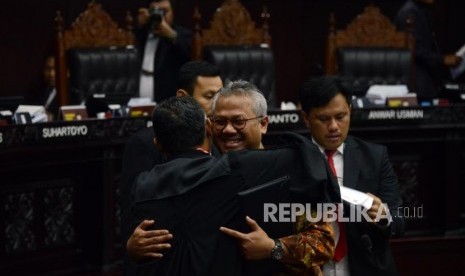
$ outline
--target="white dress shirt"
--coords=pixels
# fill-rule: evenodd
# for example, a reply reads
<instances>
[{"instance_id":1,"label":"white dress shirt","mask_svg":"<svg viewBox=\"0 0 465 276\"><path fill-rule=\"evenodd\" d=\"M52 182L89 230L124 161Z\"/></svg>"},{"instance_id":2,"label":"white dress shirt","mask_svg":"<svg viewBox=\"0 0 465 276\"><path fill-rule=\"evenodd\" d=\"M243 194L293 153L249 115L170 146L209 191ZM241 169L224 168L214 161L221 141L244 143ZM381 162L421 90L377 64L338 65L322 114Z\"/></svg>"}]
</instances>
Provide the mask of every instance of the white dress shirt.
<instances>
[{"instance_id":1,"label":"white dress shirt","mask_svg":"<svg viewBox=\"0 0 465 276\"><path fill-rule=\"evenodd\" d=\"M139 96L145 98L150 98L153 102L154 98L154 90L155 84L154 73L155 56L159 41L159 38L150 33L147 39L144 50L144 56L143 58L140 79L139 92Z\"/></svg>"},{"instance_id":2,"label":"white dress shirt","mask_svg":"<svg viewBox=\"0 0 465 276\"><path fill-rule=\"evenodd\" d=\"M348 258L347 254L343 259L338 262L332 260L327 263L323 265L323 276L350 276ZM342 143L337 149L333 156L334 167L336 171L337 178L339 186L343 186L344 168L343 154L344 152L345 143ZM336 246L339 239L339 229L338 225L335 221L334 223L332 223L334 230L335 236L335 240ZM325 149L315 142L315 141L312 137L312 142L317 145L321 152L326 158Z\"/></svg>"}]
</instances>

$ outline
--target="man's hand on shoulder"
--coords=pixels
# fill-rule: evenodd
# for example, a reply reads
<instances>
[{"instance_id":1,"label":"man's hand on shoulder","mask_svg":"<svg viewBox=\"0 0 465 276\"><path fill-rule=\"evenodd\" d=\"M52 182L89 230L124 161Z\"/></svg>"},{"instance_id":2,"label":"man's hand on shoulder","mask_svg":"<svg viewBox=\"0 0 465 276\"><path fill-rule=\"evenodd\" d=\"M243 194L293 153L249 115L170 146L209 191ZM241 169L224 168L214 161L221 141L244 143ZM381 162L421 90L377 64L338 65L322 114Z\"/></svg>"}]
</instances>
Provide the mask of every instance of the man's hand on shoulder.
<instances>
[{"instance_id":1,"label":"man's hand on shoulder","mask_svg":"<svg viewBox=\"0 0 465 276\"><path fill-rule=\"evenodd\" d=\"M154 225L155 221L153 220L144 220L138 225L128 240L126 246L127 251L132 260L136 261L142 261L145 259L158 259L163 257L162 251L169 249L171 246L171 244L167 242L173 238L172 234L170 234L168 230L164 229L156 230L146 230L150 227Z\"/></svg>"}]
</instances>

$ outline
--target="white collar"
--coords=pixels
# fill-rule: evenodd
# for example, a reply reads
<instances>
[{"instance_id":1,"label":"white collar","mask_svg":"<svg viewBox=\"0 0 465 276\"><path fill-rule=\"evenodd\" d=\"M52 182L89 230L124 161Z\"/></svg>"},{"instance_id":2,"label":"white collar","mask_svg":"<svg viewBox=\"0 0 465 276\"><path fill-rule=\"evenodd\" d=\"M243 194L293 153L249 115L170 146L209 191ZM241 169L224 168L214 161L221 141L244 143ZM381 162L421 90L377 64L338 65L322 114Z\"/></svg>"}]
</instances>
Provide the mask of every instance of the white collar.
<instances>
[{"instance_id":1,"label":"white collar","mask_svg":"<svg viewBox=\"0 0 465 276\"><path fill-rule=\"evenodd\" d=\"M341 144L336 150L337 153L341 154L342 157L343 155L345 146L345 142ZM325 148L324 148L317 143L312 136L312 142L316 145L317 145L322 154L325 154Z\"/></svg>"}]
</instances>

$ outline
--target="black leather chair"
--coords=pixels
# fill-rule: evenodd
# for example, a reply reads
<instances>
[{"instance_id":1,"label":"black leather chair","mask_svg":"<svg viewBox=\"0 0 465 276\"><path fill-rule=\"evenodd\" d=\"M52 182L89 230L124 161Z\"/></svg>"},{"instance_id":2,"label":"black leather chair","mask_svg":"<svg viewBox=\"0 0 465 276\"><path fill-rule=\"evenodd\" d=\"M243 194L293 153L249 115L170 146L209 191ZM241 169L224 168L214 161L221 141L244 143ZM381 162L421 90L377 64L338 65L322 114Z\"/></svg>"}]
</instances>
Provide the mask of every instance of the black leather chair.
<instances>
[{"instance_id":1,"label":"black leather chair","mask_svg":"<svg viewBox=\"0 0 465 276\"><path fill-rule=\"evenodd\" d=\"M273 54L269 46L257 46L232 45L228 46L205 46L203 50L203 56L205 60L217 65L221 68L223 81L228 81L241 79L249 81L257 86L263 93L267 101L269 108L273 108L277 106L275 83L274 61Z\"/></svg>"},{"instance_id":2,"label":"black leather chair","mask_svg":"<svg viewBox=\"0 0 465 276\"><path fill-rule=\"evenodd\" d=\"M64 105L81 103L89 94L98 93L131 93L136 94L138 83L137 78L139 71L137 53L133 46L135 41L132 32L132 18L129 12L126 17L126 29L119 28L118 24L112 20L109 14L104 11L101 5L93 1L87 5L87 9L76 18L69 29L65 29L63 17L59 11L56 19L57 25L57 74L56 78L59 104Z\"/></svg>"},{"instance_id":3,"label":"black leather chair","mask_svg":"<svg viewBox=\"0 0 465 276\"><path fill-rule=\"evenodd\" d=\"M411 78L411 70L412 58L411 51L407 49L380 47L344 47L337 50L337 63L339 76L345 81L346 87L350 89L355 96L363 97L370 86L376 84L385 84L389 85L400 84L408 85Z\"/></svg>"},{"instance_id":4,"label":"black leather chair","mask_svg":"<svg viewBox=\"0 0 465 276\"><path fill-rule=\"evenodd\" d=\"M413 60L414 42L411 32L411 27L407 32L398 31L389 19L381 13L380 9L373 5L368 5L361 14L357 16L343 29L336 29L335 15L330 16L329 30L326 53L326 73L331 75L336 74L340 75L345 81L344 85L356 96L363 97L371 85L378 84L404 84L408 86L410 91L415 91L414 82L414 64Z\"/></svg>"},{"instance_id":5,"label":"black leather chair","mask_svg":"<svg viewBox=\"0 0 465 276\"><path fill-rule=\"evenodd\" d=\"M257 27L246 8L241 4L239 0L225 0L219 8L217 9L210 22L210 27L206 29L201 29L200 24L201 15L197 6L194 13L195 29L194 29L193 52L193 59L203 59L217 65L223 71L223 78L225 81L243 79L251 82L257 86L263 93L267 101L269 108L277 108L275 81L274 60L272 51L270 47L271 42L271 38L268 31L269 27L268 22L270 16L265 6L261 14L262 20L262 27Z\"/></svg>"},{"instance_id":6,"label":"black leather chair","mask_svg":"<svg viewBox=\"0 0 465 276\"><path fill-rule=\"evenodd\" d=\"M80 102L88 98L90 94L122 94L135 96L137 94L139 65L139 60L136 49L132 46L127 48L94 48L72 49L68 51L68 68L70 72L69 86L71 93L71 102Z\"/></svg>"}]
</instances>

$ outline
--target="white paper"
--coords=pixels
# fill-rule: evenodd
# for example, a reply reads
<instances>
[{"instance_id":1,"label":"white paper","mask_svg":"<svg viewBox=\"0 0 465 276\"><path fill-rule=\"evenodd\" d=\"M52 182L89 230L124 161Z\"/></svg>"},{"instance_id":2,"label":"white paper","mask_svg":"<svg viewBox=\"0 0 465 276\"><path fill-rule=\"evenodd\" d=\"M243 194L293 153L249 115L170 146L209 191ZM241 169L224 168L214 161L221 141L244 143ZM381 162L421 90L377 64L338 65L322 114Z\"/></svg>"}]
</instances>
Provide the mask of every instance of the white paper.
<instances>
[{"instance_id":1,"label":"white paper","mask_svg":"<svg viewBox=\"0 0 465 276\"><path fill-rule=\"evenodd\" d=\"M451 75L453 79L455 79L462 74L465 70L465 45L464 45L454 54L457 56L461 57L462 59L461 63L455 68L452 68L451 71Z\"/></svg>"},{"instance_id":2,"label":"white paper","mask_svg":"<svg viewBox=\"0 0 465 276\"><path fill-rule=\"evenodd\" d=\"M286 102L282 101L280 107L281 110L295 110L297 109L296 105L292 102Z\"/></svg>"},{"instance_id":3,"label":"white paper","mask_svg":"<svg viewBox=\"0 0 465 276\"><path fill-rule=\"evenodd\" d=\"M465 43L456 53L457 56L461 56L461 57L465 56Z\"/></svg>"},{"instance_id":4,"label":"white paper","mask_svg":"<svg viewBox=\"0 0 465 276\"><path fill-rule=\"evenodd\" d=\"M155 101L154 103L150 98L139 97L141 98L131 98L128 103L127 106L130 107L140 106L151 105L155 105Z\"/></svg>"},{"instance_id":5,"label":"white paper","mask_svg":"<svg viewBox=\"0 0 465 276\"><path fill-rule=\"evenodd\" d=\"M19 105L15 113L25 112L30 114L32 122L33 123L43 122L47 122L48 120L44 106L30 105Z\"/></svg>"},{"instance_id":6,"label":"white paper","mask_svg":"<svg viewBox=\"0 0 465 276\"><path fill-rule=\"evenodd\" d=\"M386 102L386 98L389 97L399 97L407 95L409 93L408 88L406 85L372 85L368 90L366 96L367 98L371 99L375 99L375 104L380 104L384 105Z\"/></svg>"},{"instance_id":7,"label":"white paper","mask_svg":"<svg viewBox=\"0 0 465 276\"><path fill-rule=\"evenodd\" d=\"M84 105L66 105L64 106L60 106L60 110L66 110L81 109L85 110L86 108L86 106Z\"/></svg>"},{"instance_id":8,"label":"white paper","mask_svg":"<svg viewBox=\"0 0 465 276\"><path fill-rule=\"evenodd\" d=\"M370 209L373 203L373 198L364 193L357 190L342 186L340 187L341 197L342 199L347 202L354 205L362 205L365 209Z\"/></svg>"}]
</instances>

